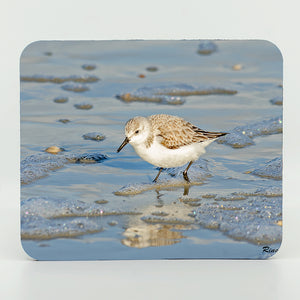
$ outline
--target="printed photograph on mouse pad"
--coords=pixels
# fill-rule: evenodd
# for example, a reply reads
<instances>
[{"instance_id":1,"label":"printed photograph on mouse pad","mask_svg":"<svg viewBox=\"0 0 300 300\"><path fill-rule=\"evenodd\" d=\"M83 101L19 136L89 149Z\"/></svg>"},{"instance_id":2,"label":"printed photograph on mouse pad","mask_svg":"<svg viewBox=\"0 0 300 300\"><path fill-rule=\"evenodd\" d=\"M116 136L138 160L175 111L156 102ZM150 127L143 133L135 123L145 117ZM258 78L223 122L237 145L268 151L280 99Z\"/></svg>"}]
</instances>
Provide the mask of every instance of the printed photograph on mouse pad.
<instances>
[{"instance_id":1,"label":"printed photograph on mouse pad","mask_svg":"<svg viewBox=\"0 0 300 300\"><path fill-rule=\"evenodd\" d=\"M20 208L22 247L29 256L37 260L207 259L266 259L277 253L282 241L282 210L283 64L281 52L274 44L265 40L200 40L57 41L38 41L30 44L23 50L20 60L21 203Z\"/></svg>"}]
</instances>

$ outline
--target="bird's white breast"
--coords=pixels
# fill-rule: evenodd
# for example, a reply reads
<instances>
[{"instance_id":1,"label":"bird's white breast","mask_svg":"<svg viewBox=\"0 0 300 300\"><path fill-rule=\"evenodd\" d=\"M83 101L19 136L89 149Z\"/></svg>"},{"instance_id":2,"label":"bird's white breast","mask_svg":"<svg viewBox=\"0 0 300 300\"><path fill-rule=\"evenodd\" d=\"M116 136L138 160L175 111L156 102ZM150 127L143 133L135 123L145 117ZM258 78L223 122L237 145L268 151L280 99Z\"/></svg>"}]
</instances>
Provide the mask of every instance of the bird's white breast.
<instances>
[{"instance_id":1,"label":"bird's white breast","mask_svg":"<svg viewBox=\"0 0 300 300\"><path fill-rule=\"evenodd\" d=\"M196 143L189 145L183 146L177 149L171 149L167 148L159 143L155 138L150 147L147 148L145 144L132 145L139 156L146 161L156 166L165 168L176 167L181 166L191 161L197 160L200 156L200 155L205 153L205 147L209 145L213 140L208 141L200 143Z\"/></svg>"}]
</instances>

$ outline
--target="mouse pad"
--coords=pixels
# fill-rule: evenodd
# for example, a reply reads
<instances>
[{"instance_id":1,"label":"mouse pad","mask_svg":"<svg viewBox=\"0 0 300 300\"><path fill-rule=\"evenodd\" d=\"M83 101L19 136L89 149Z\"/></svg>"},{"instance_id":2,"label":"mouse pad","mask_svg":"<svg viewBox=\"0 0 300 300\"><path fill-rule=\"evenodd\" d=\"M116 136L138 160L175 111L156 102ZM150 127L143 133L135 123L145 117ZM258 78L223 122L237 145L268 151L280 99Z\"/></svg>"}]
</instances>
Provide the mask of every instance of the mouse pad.
<instances>
[{"instance_id":1,"label":"mouse pad","mask_svg":"<svg viewBox=\"0 0 300 300\"><path fill-rule=\"evenodd\" d=\"M32 43L25 48L20 58L21 166L21 239L23 248L28 255L38 260L188 259L265 259L277 253L282 239L282 87L282 55L274 44L261 40L145 40L127 41L40 41Z\"/></svg>"}]
</instances>

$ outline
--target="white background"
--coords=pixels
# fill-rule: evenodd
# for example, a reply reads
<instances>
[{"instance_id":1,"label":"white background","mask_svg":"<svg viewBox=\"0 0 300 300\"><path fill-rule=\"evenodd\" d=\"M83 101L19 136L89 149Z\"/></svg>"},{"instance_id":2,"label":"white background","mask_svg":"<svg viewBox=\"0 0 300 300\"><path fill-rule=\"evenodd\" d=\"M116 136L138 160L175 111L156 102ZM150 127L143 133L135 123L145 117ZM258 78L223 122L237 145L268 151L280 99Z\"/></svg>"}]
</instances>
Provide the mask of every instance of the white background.
<instances>
[{"instance_id":1,"label":"white background","mask_svg":"<svg viewBox=\"0 0 300 300\"><path fill-rule=\"evenodd\" d=\"M191 299L300 299L300 263L299 212L300 206L299 187L299 127L300 119L298 115L300 106L299 85L300 53L299 30L299 6L296 1L256 0L247 1L233 0L225 1L177 0L169 1L107 0L83 1L67 0L35 1L31 0L21 1L11 0L1 2L0 19L0 30L1 36L0 55L0 123L1 155L0 182L0 299L116 299ZM283 53L284 64L284 242L278 254L272 259L265 261L246 261L206 260L184 261L108 261L86 262L33 262L21 250L19 235L19 71L19 57L24 47L33 41L42 40L162 39L200 39L266 39L276 44Z\"/></svg>"}]
</instances>

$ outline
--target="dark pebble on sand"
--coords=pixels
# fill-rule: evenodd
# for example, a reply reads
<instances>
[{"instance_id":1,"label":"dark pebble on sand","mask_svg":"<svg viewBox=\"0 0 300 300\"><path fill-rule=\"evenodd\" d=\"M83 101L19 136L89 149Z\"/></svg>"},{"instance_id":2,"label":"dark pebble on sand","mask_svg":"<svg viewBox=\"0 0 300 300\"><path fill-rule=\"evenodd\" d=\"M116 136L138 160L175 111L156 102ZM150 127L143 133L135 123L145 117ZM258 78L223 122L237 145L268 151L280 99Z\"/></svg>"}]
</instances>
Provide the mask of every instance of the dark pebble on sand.
<instances>
[{"instance_id":1,"label":"dark pebble on sand","mask_svg":"<svg viewBox=\"0 0 300 300\"><path fill-rule=\"evenodd\" d=\"M105 155L99 154L84 154L79 157L77 157L69 159L70 162L77 163L86 163L84 164L93 163L99 163L103 161L103 160L107 158Z\"/></svg>"},{"instance_id":2,"label":"dark pebble on sand","mask_svg":"<svg viewBox=\"0 0 300 300\"><path fill-rule=\"evenodd\" d=\"M84 139L89 140L93 140L100 141L105 139L105 136L100 133L94 132L90 133L87 133L82 136Z\"/></svg>"},{"instance_id":3,"label":"dark pebble on sand","mask_svg":"<svg viewBox=\"0 0 300 300\"><path fill-rule=\"evenodd\" d=\"M86 64L82 65L82 68L85 70L90 71L96 69L96 65L90 64Z\"/></svg>"},{"instance_id":4,"label":"dark pebble on sand","mask_svg":"<svg viewBox=\"0 0 300 300\"><path fill-rule=\"evenodd\" d=\"M96 200L95 203L98 204L105 204L109 202L106 200Z\"/></svg>"},{"instance_id":5,"label":"dark pebble on sand","mask_svg":"<svg viewBox=\"0 0 300 300\"><path fill-rule=\"evenodd\" d=\"M210 41L203 41L205 42L201 42L198 47L198 53L202 55L208 55L212 54L212 53L217 51L217 45L214 43Z\"/></svg>"},{"instance_id":6,"label":"dark pebble on sand","mask_svg":"<svg viewBox=\"0 0 300 300\"><path fill-rule=\"evenodd\" d=\"M281 105L279 106L283 105L283 98L281 97L276 97L270 100L270 102L274 105Z\"/></svg>"},{"instance_id":7,"label":"dark pebble on sand","mask_svg":"<svg viewBox=\"0 0 300 300\"><path fill-rule=\"evenodd\" d=\"M69 100L68 99L67 97L58 97L53 100L55 103L65 103Z\"/></svg>"},{"instance_id":8,"label":"dark pebble on sand","mask_svg":"<svg viewBox=\"0 0 300 300\"><path fill-rule=\"evenodd\" d=\"M151 67L147 67L146 70L149 72L154 72L158 71L158 68L154 66L149 66Z\"/></svg>"},{"instance_id":9,"label":"dark pebble on sand","mask_svg":"<svg viewBox=\"0 0 300 300\"><path fill-rule=\"evenodd\" d=\"M65 123L63 124L68 123L71 121L68 119L59 119L58 122Z\"/></svg>"},{"instance_id":10,"label":"dark pebble on sand","mask_svg":"<svg viewBox=\"0 0 300 300\"><path fill-rule=\"evenodd\" d=\"M89 104L75 104L74 107L78 109L87 110L91 109L92 107L93 109L93 105Z\"/></svg>"}]
</instances>

